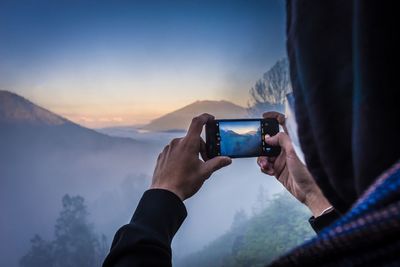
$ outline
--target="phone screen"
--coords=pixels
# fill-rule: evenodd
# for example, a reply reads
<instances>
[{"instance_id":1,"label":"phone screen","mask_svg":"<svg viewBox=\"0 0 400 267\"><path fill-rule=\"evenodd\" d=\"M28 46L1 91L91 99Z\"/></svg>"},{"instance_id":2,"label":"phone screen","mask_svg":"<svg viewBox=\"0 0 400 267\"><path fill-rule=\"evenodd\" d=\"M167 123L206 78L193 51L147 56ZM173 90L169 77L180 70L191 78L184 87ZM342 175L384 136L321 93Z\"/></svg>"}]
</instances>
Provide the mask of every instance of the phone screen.
<instances>
[{"instance_id":1,"label":"phone screen","mask_svg":"<svg viewBox=\"0 0 400 267\"><path fill-rule=\"evenodd\" d=\"M219 129L220 143L219 141L221 155L230 156L241 157L255 155L260 155L262 148L262 142L261 125L260 121L219 121Z\"/></svg>"},{"instance_id":2,"label":"phone screen","mask_svg":"<svg viewBox=\"0 0 400 267\"><path fill-rule=\"evenodd\" d=\"M207 154L209 158L217 156L228 156L234 158L238 158L264 156L274 156L280 154L280 148L270 146L264 142L265 134L274 135L279 132L279 123L274 119L235 119L233 120L217 120L207 123L206 128L206 140Z\"/></svg>"}]
</instances>

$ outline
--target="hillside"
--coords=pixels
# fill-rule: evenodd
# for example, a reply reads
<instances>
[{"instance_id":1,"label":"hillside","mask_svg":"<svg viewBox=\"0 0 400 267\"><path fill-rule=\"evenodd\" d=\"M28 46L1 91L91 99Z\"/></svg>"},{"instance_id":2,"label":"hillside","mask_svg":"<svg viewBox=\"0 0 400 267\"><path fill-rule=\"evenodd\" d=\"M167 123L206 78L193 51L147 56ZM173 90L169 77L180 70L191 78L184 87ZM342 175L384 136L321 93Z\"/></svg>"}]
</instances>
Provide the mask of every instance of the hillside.
<instances>
[{"instance_id":1,"label":"hillside","mask_svg":"<svg viewBox=\"0 0 400 267\"><path fill-rule=\"evenodd\" d=\"M153 166L153 161L160 148L145 142L141 142L128 138L111 137L81 126L34 104L28 100L11 92L0 91L0 210L6 215L1 218L0 236L5 240L13 240L0 245L0 249L6 257L0 257L0 266L16 266L21 253L26 251L30 239L35 232L41 232L48 236L52 228L51 224L55 219L59 209L57 203L65 193L80 194L90 199L98 198L105 190L119 186L122 181L128 177L133 177L131 181L136 181L139 173L144 173ZM104 225L114 218L111 214L109 219L103 219ZM129 213L133 207L129 207L125 213ZM134 189L141 193L144 189ZM29 218L28 227L25 218ZM118 213L113 216L118 219Z\"/></svg>"},{"instance_id":2,"label":"hillside","mask_svg":"<svg viewBox=\"0 0 400 267\"><path fill-rule=\"evenodd\" d=\"M8 91L0 90L0 122L17 123L23 124L40 125L53 125L72 124L70 121L49 111L34 104L28 100L14 93Z\"/></svg>"},{"instance_id":3,"label":"hillside","mask_svg":"<svg viewBox=\"0 0 400 267\"><path fill-rule=\"evenodd\" d=\"M197 101L177 110L167 114L150 122L150 123L142 127L142 129L150 131L161 131L182 130L186 130L190 124L192 118L199 115L203 113L208 113L213 115L217 118L233 119L234 118L244 118L248 117L248 113L246 108L237 105L227 101Z\"/></svg>"},{"instance_id":4,"label":"hillside","mask_svg":"<svg viewBox=\"0 0 400 267\"><path fill-rule=\"evenodd\" d=\"M221 147L220 147L222 155L228 155L232 156L237 155L257 155L260 153L261 145L260 147L261 141L260 139L261 131L259 127L259 131L250 131L243 134L239 134L232 130L228 130L220 129L221 143Z\"/></svg>"},{"instance_id":5,"label":"hillside","mask_svg":"<svg viewBox=\"0 0 400 267\"><path fill-rule=\"evenodd\" d=\"M281 255L315 235L308 222L309 214L289 193L285 192L278 195L264 204L265 208L259 213L248 219L244 213L238 212L230 230L226 233L215 240L198 252L190 255L177 262L176 266L181 267L190 267L211 266L215 267L264 266Z\"/></svg>"},{"instance_id":6,"label":"hillside","mask_svg":"<svg viewBox=\"0 0 400 267\"><path fill-rule=\"evenodd\" d=\"M44 145L50 149L52 145L57 151L59 145L80 149L91 148L102 149L123 144L132 144L136 143L133 139L112 137L87 128L83 127L33 103L23 97L8 91L0 90L0 123L1 131L0 136L1 138L0 143L5 142L3 145L3 154L9 146L10 152L15 152L15 144L19 144L21 148L27 149L33 147L37 149Z\"/></svg>"}]
</instances>

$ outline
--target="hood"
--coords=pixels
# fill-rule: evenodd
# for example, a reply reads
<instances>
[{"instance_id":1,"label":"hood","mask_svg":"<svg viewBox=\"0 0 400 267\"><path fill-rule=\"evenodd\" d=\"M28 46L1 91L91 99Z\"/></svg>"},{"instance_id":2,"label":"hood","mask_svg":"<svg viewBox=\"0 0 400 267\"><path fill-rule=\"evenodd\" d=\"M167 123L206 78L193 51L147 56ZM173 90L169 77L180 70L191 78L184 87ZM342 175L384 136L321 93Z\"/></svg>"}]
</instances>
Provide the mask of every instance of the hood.
<instances>
[{"instance_id":1,"label":"hood","mask_svg":"<svg viewBox=\"0 0 400 267\"><path fill-rule=\"evenodd\" d=\"M399 159L400 144L399 93L394 78L394 55L399 48L394 25L394 4L380 1L351 1L347 0L327 1L304 1L288 0L287 5L287 48L290 65L290 72L295 102L295 109L299 139L307 165L321 189L335 208L341 212L346 212L357 199L375 180L383 172Z\"/></svg>"}]
</instances>

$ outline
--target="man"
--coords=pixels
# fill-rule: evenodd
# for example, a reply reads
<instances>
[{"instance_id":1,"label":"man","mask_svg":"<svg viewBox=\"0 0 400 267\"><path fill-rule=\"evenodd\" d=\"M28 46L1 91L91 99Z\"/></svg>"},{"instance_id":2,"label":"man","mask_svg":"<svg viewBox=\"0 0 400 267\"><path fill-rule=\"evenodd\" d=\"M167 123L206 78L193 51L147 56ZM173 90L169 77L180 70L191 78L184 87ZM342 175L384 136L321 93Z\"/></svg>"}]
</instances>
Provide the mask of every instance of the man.
<instances>
[{"instance_id":1,"label":"man","mask_svg":"<svg viewBox=\"0 0 400 267\"><path fill-rule=\"evenodd\" d=\"M398 32L394 27L395 10L394 3L388 1L346 0L324 1L309 0L305 1L287 1L287 44L299 137L308 167L301 164L291 146L290 138L284 133L266 139L266 143L282 146L282 153L276 158L260 158L258 162L264 172L276 176L293 195L309 207L317 221L327 216L333 216L314 228L321 232L316 237L273 262L271 266L400 266L400 131L397 86L398 82L394 74L394 59L398 49ZM145 192L130 223L117 232L110 252L103 266L171 266L171 240L186 216L186 211L182 201L196 193L213 172L231 163L230 158L220 157L209 160L204 156L204 143L200 137L201 128L212 116L204 114L194 119L185 138L173 140L159 156L153 178L151 189ZM284 123L279 114L267 112L266 116L274 116ZM338 214L343 215L332 224ZM203 161L198 158L199 153L203 156ZM331 203L335 209L330 208Z\"/></svg>"}]
</instances>

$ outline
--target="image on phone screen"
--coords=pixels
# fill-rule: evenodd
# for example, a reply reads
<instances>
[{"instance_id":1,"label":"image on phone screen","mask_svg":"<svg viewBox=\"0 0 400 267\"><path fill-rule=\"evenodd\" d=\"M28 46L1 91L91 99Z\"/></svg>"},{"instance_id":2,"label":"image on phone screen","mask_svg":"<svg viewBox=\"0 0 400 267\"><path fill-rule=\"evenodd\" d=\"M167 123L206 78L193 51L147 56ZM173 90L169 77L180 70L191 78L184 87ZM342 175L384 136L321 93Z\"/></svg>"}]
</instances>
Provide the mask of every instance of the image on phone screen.
<instances>
[{"instance_id":1,"label":"image on phone screen","mask_svg":"<svg viewBox=\"0 0 400 267\"><path fill-rule=\"evenodd\" d=\"M220 149L221 155L229 155L238 157L252 155L260 155L262 147L262 143L261 126L260 121L219 121Z\"/></svg>"}]
</instances>

